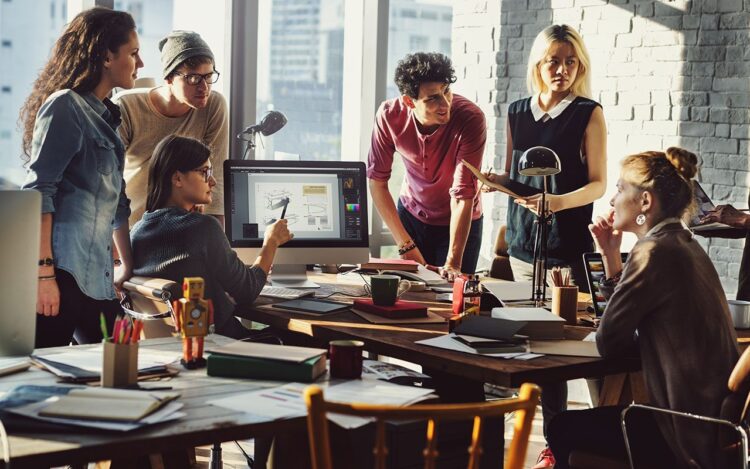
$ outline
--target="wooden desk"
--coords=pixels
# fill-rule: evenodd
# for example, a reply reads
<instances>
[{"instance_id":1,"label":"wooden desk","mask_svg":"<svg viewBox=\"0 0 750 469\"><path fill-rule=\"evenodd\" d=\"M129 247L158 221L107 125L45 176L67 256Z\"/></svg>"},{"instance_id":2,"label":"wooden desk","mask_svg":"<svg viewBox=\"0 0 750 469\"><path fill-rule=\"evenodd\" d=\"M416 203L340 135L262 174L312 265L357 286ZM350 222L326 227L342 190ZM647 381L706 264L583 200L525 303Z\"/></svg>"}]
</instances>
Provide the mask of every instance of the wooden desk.
<instances>
[{"instance_id":1,"label":"wooden desk","mask_svg":"<svg viewBox=\"0 0 750 469\"><path fill-rule=\"evenodd\" d=\"M185 404L183 410L188 415L182 419L131 432L107 432L69 427L63 432L36 432L10 431L11 463L13 468L35 468L85 463L91 461L116 459L127 461L145 455L227 441L263 436L304 428L304 418L272 421L262 420L250 415L206 404L211 400L235 393L266 387L278 386L278 382L238 380L207 377L204 370L183 370L176 378L163 382L182 394L179 401ZM18 385L27 384L49 385L56 383L53 374L32 367L29 371L0 378L0 391L4 392ZM175 358L181 355L181 342L177 339L152 339L141 342L141 347L175 351ZM217 343L228 339L212 336ZM45 349L42 354L56 349Z\"/></svg>"},{"instance_id":2,"label":"wooden desk","mask_svg":"<svg viewBox=\"0 0 750 469\"><path fill-rule=\"evenodd\" d=\"M377 325L369 323L349 311L320 317L257 306L273 302L262 297L248 314L255 321L307 335L319 346L324 346L328 341L336 339L354 339L364 341L367 351L404 360L421 365L427 370L481 383L486 382L509 387L519 387L524 381L542 384L586 377L599 376L640 370L640 361L636 359L610 359L558 356L551 355L527 361L501 359L468 354L415 344L415 341L447 333L447 324L422 325L410 327ZM408 293L403 298L424 302L431 306L449 307L446 303L436 303L432 292ZM322 285L321 294L336 290L335 275L316 274L313 280ZM567 330L567 334L580 337L581 328L572 327ZM333 295L330 299L345 302L353 301L351 297ZM347 284L344 289L353 291L357 288Z\"/></svg>"}]
</instances>

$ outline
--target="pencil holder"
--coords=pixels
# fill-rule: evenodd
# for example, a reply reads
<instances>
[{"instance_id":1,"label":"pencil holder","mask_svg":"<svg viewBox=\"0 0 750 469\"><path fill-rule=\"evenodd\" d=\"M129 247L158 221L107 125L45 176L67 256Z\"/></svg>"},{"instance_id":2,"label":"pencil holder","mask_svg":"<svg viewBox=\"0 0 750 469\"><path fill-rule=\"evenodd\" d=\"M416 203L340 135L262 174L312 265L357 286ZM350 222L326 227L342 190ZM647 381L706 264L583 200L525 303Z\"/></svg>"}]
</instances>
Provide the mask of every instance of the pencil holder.
<instances>
[{"instance_id":1,"label":"pencil holder","mask_svg":"<svg viewBox=\"0 0 750 469\"><path fill-rule=\"evenodd\" d=\"M103 349L102 387L128 387L137 383L138 365L137 366L138 354L138 343L117 344L110 341L104 341Z\"/></svg>"},{"instance_id":2,"label":"pencil holder","mask_svg":"<svg viewBox=\"0 0 750 469\"><path fill-rule=\"evenodd\" d=\"M560 287L554 286L552 293L552 307L551 309L553 313L565 319L567 325L577 325L577 308L578 286L564 286Z\"/></svg>"}]
</instances>

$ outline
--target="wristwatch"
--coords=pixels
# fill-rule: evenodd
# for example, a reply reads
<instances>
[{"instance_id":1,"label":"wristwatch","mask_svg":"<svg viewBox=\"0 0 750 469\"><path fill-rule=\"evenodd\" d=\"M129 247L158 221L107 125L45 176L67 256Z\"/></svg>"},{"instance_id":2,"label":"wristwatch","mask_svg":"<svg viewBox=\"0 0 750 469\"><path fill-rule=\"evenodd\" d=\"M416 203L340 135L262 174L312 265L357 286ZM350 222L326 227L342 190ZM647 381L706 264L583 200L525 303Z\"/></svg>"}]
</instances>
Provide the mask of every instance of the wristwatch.
<instances>
[{"instance_id":1,"label":"wristwatch","mask_svg":"<svg viewBox=\"0 0 750 469\"><path fill-rule=\"evenodd\" d=\"M47 258L39 259L38 264L40 266L54 266L54 258L49 257L45 257Z\"/></svg>"}]
</instances>

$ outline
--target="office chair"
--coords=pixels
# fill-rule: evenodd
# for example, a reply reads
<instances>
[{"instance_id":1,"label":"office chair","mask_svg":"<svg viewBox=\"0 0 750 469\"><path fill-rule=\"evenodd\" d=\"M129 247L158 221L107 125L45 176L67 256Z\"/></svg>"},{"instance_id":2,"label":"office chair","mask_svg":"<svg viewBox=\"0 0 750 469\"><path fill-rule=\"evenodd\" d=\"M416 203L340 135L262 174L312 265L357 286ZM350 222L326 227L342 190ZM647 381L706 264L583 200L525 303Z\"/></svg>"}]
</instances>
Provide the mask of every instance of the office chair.
<instances>
[{"instance_id":1,"label":"office chair","mask_svg":"<svg viewBox=\"0 0 750 469\"><path fill-rule=\"evenodd\" d=\"M508 245L505 238L506 232L506 225L501 225L499 229L493 250L495 256L493 259L490 267L489 276L495 278L504 280L515 281L510 262L508 251Z\"/></svg>"},{"instance_id":2,"label":"office chair","mask_svg":"<svg viewBox=\"0 0 750 469\"><path fill-rule=\"evenodd\" d=\"M173 313L171 301L182 297L182 286L170 280L155 278L134 276L123 284L125 295L121 303L124 311L134 319L143 320L143 338L171 337L174 333Z\"/></svg>"},{"instance_id":3,"label":"office chair","mask_svg":"<svg viewBox=\"0 0 750 469\"><path fill-rule=\"evenodd\" d=\"M377 469L385 469L388 450L386 443L386 420L427 420L426 446L423 451L426 469L435 469L439 453L436 443L436 434L438 430L438 423L460 420L473 420L473 426L468 465L468 469L478 469L482 453L481 440L485 418L502 417L509 412L515 412L514 435L506 456L505 469L521 469L526 455L532 422L541 391L535 384L522 384L518 398L499 401L462 404L436 404L416 405L407 407L374 405L353 403L338 403L325 401L322 390L316 384L305 388L305 399L308 410L307 421L312 469L332 469L332 458L328 425L326 416L328 412L361 417L375 417L375 446L372 451L375 456Z\"/></svg>"},{"instance_id":4,"label":"office chair","mask_svg":"<svg viewBox=\"0 0 750 469\"><path fill-rule=\"evenodd\" d=\"M659 428L674 428L677 432L692 427L704 436L703 440L713 433L714 437L712 456L715 466L727 469L736 468L748 469L748 453L747 421L750 402L750 347L743 352L734 368L728 381L729 394L723 399L719 419L649 406L634 404L625 409L622 414L622 427L631 468L635 469L640 459L639 449L634 441L634 425L627 425L639 417L638 413L649 413L658 419L663 419L665 424ZM668 438L672 451L680 452L676 438Z\"/></svg>"}]
</instances>

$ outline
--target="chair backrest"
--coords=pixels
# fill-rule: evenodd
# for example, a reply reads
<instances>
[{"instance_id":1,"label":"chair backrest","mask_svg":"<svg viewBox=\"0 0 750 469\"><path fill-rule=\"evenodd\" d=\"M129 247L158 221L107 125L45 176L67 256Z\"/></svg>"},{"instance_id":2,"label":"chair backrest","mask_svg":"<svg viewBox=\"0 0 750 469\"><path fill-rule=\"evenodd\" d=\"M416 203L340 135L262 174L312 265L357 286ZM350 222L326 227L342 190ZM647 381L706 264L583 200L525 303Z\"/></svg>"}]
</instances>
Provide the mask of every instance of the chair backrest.
<instances>
[{"instance_id":1,"label":"chair backrest","mask_svg":"<svg viewBox=\"0 0 750 469\"><path fill-rule=\"evenodd\" d=\"M426 446L423 452L426 469L435 468L438 451L436 443L437 426L439 422L461 420L470 420L474 422L469 450L468 469L475 469L479 467L480 457L482 453L481 440L484 418L500 417L509 412L515 412L514 435L506 455L505 469L521 469L523 465L534 415L541 391L538 386L531 384L522 384L518 398L499 401L463 404L443 404L417 405L405 407L349 403L338 403L325 401L322 390L318 386L312 385L305 389L305 399L308 410L307 422L312 464L312 469L332 469L332 459L326 414L332 413L375 418L375 445L373 450L376 469L385 469L388 450L386 446L386 420L427 420Z\"/></svg>"},{"instance_id":2,"label":"chair backrest","mask_svg":"<svg viewBox=\"0 0 750 469\"><path fill-rule=\"evenodd\" d=\"M492 261L490 269L490 277L513 281L514 277L510 263L510 259L508 253L508 245L505 238L506 232L506 225L501 225L498 232L493 251L495 255Z\"/></svg>"},{"instance_id":3,"label":"chair backrest","mask_svg":"<svg viewBox=\"0 0 750 469\"><path fill-rule=\"evenodd\" d=\"M164 279L136 276L125 282L122 286L126 292L126 297L123 301L123 307L128 314L134 318L144 320L143 338L170 337L174 332L174 325L171 301L182 297L181 285L173 281Z\"/></svg>"}]
</instances>

